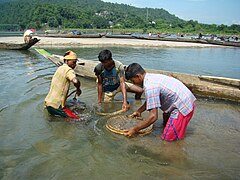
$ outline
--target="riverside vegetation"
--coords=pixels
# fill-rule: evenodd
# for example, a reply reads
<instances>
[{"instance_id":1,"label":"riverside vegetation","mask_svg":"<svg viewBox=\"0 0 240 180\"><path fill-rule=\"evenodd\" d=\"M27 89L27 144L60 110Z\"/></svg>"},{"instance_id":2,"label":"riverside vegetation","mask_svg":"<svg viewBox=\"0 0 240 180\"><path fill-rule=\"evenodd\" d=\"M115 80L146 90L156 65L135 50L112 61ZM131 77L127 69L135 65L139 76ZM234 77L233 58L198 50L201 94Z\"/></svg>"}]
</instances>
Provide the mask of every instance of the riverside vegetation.
<instances>
[{"instance_id":1,"label":"riverside vegetation","mask_svg":"<svg viewBox=\"0 0 240 180\"><path fill-rule=\"evenodd\" d=\"M213 24L203 24L193 20L186 21L177 17L174 15L163 9L151 8L138 8L124 4L110 3L99 0L20 0L0 0L0 11L1 15L0 22L0 30L5 31L18 31L30 28L35 28L39 30L52 29L94 29L92 30L101 29L106 29L110 31L127 32L142 32L165 33L206 34L219 34L240 35L240 25L234 24L228 26L223 24L219 25Z\"/></svg>"}]
</instances>

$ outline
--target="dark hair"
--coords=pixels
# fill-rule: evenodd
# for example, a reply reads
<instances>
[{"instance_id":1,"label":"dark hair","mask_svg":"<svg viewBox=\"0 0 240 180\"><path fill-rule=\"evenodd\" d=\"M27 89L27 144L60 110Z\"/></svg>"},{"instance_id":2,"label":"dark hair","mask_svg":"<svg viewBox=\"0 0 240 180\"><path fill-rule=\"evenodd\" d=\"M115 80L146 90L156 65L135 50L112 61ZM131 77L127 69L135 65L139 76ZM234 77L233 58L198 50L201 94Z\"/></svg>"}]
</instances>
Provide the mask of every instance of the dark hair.
<instances>
[{"instance_id":1,"label":"dark hair","mask_svg":"<svg viewBox=\"0 0 240 180\"><path fill-rule=\"evenodd\" d=\"M68 55L70 54L70 51L68 51L62 56L64 57ZM67 60L64 58L64 64Z\"/></svg>"},{"instance_id":2,"label":"dark hair","mask_svg":"<svg viewBox=\"0 0 240 180\"><path fill-rule=\"evenodd\" d=\"M125 75L126 79L128 80L133 77L137 75L138 74L144 74L145 72L145 70L137 63L133 63L131 64L126 68Z\"/></svg>"},{"instance_id":3,"label":"dark hair","mask_svg":"<svg viewBox=\"0 0 240 180\"><path fill-rule=\"evenodd\" d=\"M71 51L67 51L66 53L65 51L64 57L70 54Z\"/></svg>"},{"instance_id":4,"label":"dark hair","mask_svg":"<svg viewBox=\"0 0 240 180\"><path fill-rule=\"evenodd\" d=\"M99 61L102 62L112 60L112 55L111 51L106 49L106 50L101 51L98 56Z\"/></svg>"}]
</instances>

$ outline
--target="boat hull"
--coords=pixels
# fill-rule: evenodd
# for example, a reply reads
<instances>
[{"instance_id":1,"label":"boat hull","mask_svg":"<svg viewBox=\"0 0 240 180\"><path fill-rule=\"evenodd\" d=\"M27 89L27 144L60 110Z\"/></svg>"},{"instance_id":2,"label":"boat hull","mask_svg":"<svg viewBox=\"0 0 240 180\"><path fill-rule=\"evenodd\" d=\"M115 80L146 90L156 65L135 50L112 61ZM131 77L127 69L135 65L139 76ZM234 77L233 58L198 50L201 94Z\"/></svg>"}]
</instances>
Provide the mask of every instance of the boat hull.
<instances>
[{"instance_id":1,"label":"boat hull","mask_svg":"<svg viewBox=\"0 0 240 180\"><path fill-rule=\"evenodd\" d=\"M158 37L149 37L137 36L133 36L137 39L150 40L166 41L179 42L196 43L207 44L218 45L225 46L240 47L240 42L235 42L221 41L215 40L199 39L176 38Z\"/></svg>"},{"instance_id":2,"label":"boat hull","mask_svg":"<svg viewBox=\"0 0 240 180\"><path fill-rule=\"evenodd\" d=\"M39 41L40 41L40 39L34 38L30 40L29 43L16 44L12 43L0 43L0 49L4 49L15 50L26 50L33 46L34 45Z\"/></svg>"},{"instance_id":3,"label":"boat hull","mask_svg":"<svg viewBox=\"0 0 240 180\"><path fill-rule=\"evenodd\" d=\"M219 99L224 99L233 101L240 102L240 79L234 79L221 77L207 76L203 76L181 73L164 71L160 70L149 69L145 69L147 72L152 73L162 74L166 75L171 76L181 81L196 95L207 97L213 97ZM81 59L79 59L76 68L74 69L77 75L88 78L96 79L94 72L94 68L99 62L97 61ZM38 52L58 66L63 65L63 56L56 55L49 53L42 49L36 49Z\"/></svg>"},{"instance_id":4,"label":"boat hull","mask_svg":"<svg viewBox=\"0 0 240 180\"><path fill-rule=\"evenodd\" d=\"M63 38L100 38L103 36L100 34L83 34L79 35L67 34L41 34L37 36L44 37L48 37Z\"/></svg>"}]
</instances>

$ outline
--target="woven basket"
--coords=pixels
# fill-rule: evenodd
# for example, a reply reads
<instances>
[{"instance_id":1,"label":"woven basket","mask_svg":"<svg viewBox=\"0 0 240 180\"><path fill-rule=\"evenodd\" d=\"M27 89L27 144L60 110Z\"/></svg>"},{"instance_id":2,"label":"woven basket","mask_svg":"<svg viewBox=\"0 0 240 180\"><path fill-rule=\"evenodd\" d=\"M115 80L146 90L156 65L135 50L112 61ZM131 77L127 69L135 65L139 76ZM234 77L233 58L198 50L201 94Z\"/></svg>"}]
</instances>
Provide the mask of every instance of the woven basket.
<instances>
[{"instance_id":1,"label":"woven basket","mask_svg":"<svg viewBox=\"0 0 240 180\"><path fill-rule=\"evenodd\" d=\"M143 119L128 117L130 116L120 116L120 115L108 119L106 124L106 128L115 133L124 135L126 130L137 125L137 124L143 120ZM153 128L153 125L150 125L149 127L142 129L137 134L144 135L151 133Z\"/></svg>"}]
</instances>

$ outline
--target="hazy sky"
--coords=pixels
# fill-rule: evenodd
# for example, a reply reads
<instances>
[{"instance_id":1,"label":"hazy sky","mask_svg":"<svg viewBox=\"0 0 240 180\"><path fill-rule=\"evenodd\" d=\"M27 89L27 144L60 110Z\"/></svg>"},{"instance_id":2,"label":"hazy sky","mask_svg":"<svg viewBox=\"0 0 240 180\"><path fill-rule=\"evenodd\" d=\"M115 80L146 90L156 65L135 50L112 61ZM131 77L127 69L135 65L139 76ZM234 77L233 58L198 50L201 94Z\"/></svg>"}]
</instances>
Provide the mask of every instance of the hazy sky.
<instances>
[{"instance_id":1,"label":"hazy sky","mask_svg":"<svg viewBox=\"0 0 240 180\"><path fill-rule=\"evenodd\" d=\"M104 0L102 1L117 3L121 4L121 3L143 8L147 7L154 8L162 8L182 19L187 20L196 20L200 23L213 24L223 24L227 25L236 24L240 24L240 0Z\"/></svg>"}]
</instances>

